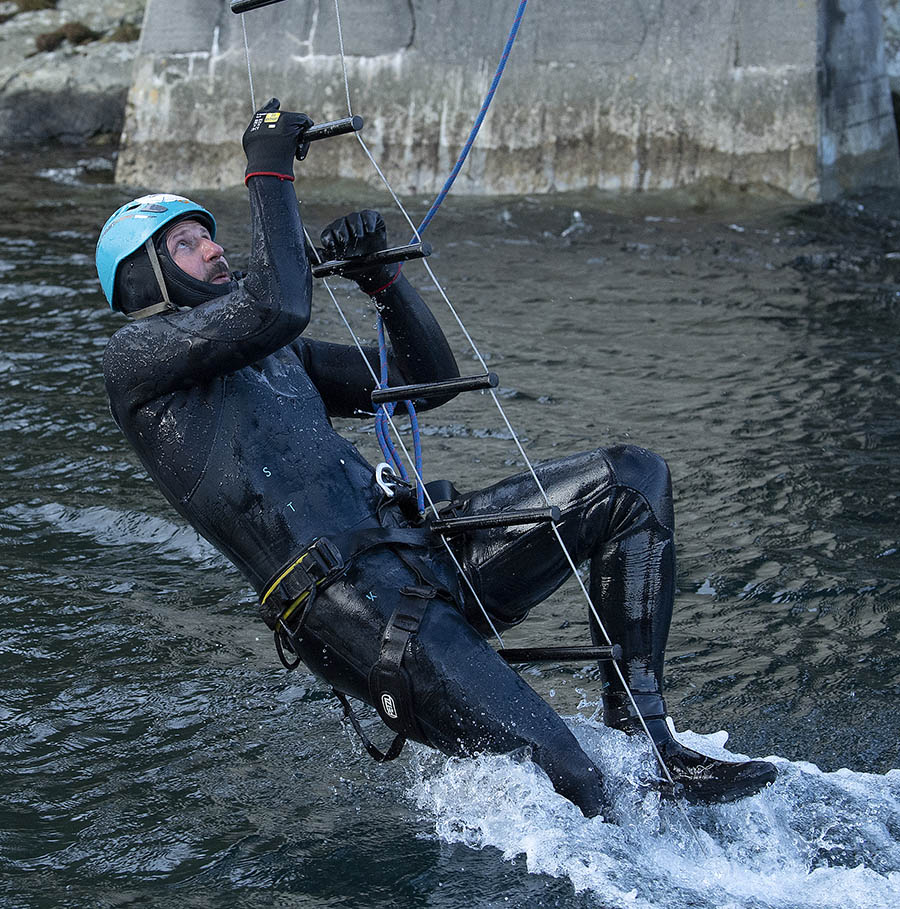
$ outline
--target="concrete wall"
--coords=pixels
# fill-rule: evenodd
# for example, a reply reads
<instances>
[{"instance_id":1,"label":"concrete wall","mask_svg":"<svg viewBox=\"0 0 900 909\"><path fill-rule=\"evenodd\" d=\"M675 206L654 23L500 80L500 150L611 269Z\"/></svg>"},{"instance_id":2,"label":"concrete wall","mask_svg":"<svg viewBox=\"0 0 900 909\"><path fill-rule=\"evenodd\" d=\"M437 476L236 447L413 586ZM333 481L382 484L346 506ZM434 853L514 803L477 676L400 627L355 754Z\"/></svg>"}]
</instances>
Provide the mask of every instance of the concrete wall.
<instances>
[{"instance_id":1,"label":"concrete wall","mask_svg":"<svg viewBox=\"0 0 900 909\"><path fill-rule=\"evenodd\" d=\"M507 71L456 192L525 193L595 187L626 190L669 188L708 178L773 187L803 198L827 197L872 183L896 183L900 177L882 45L880 8L875 0L535 0L528 7ZM353 110L366 118L365 139L392 182L401 192L434 192L446 177L475 117L499 57L517 3L470 0L340 0ZM223 0L149 0L130 95L117 174L120 181L168 189L236 184L244 168L239 139L252 113L240 20ZM276 94L285 108L305 110L317 121L347 115L333 0L286 0L245 15L257 104ZM378 179L351 136L315 146L301 169L309 175Z\"/></svg>"},{"instance_id":2,"label":"concrete wall","mask_svg":"<svg viewBox=\"0 0 900 909\"><path fill-rule=\"evenodd\" d=\"M819 163L820 195L825 199L835 198L862 186L896 184L898 177L897 132L890 92L884 48L882 15L879 3L848 0L819 0Z\"/></svg>"},{"instance_id":3,"label":"concrete wall","mask_svg":"<svg viewBox=\"0 0 900 909\"><path fill-rule=\"evenodd\" d=\"M900 94L900 0L882 0L884 39L884 49L886 60L886 67L892 92Z\"/></svg>"}]
</instances>

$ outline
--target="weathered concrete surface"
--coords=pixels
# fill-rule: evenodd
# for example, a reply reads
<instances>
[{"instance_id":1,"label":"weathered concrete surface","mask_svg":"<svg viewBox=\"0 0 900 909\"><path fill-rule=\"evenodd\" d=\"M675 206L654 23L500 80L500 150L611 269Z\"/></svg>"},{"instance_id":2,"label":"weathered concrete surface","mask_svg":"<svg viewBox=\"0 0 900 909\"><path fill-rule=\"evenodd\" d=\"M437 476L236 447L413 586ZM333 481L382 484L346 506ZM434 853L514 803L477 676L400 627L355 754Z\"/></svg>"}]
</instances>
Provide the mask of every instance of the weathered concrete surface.
<instances>
[{"instance_id":1,"label":"weathered concrete surface","mask_svg":"<svg viewBox=\"0 0 900 909\"><path fill-rule=\"evenodd\" d=\"M898 178L897 135L884 51L882 14L878 3L847 0L820 0L819 23L819 163L820 195L830 200L861 187L895 185Z\"/></svg>"},{"instance_id":2,"label":"weathered concrete surface","mask_svg":"<svg viewBox=\"0 0 900 909\"><path fill-rule=\"evenodd\" d=\"M116 142L123 125L127 92L132 80L133 61L137 50L137 25L141 22L145 0L61 0L52 8L21 12L16 2L5 0L0 5L0 141L4 146L50 141L81 142L98 136ZM77 45L66 39L55 50L40 52L36 44L38 37L78 22L96 36Z\"/></svg>"},{"instance_id":3,"label":"weathered concrete surface","mask_svg":"<svg viewBox=\"0 0 900 909\"><path fill-rule=\"evenodd\" d=\"M882 0L882 4L884 39L884 49L886 61L886 67L892 92L900 94L900 0Z\"/></svg>"},{"instance_id":4,"label":"weathered concrete surface","mask_svg":"<svg viewBox=\"0 0 900 909\"><path fill-rule=\"evenodd\" d=\"M707 178L775 188L803 198L827 197L872 183L893 184L900 179L877 0L703 0L569 0L565 3L531 3L494 105L455 192L523 193L595 187L630 190L676 187ZM449 171L481 103L507 33L515 2L485 4L479 0L340 0L353 110L366 118L365 139L394 186L404 192L435 192ZM236 184L243 176L239 138L252 112L240 20L222 0L149 0L117 171L118 180L169 189ZM347 114L332 0L287 0L245 15L257 105L277 94L286 108L303 109L319 121ZM346 136L314 148L301 170L310 175L377 179L355 140Z\"/></svg>"}]
</instances>

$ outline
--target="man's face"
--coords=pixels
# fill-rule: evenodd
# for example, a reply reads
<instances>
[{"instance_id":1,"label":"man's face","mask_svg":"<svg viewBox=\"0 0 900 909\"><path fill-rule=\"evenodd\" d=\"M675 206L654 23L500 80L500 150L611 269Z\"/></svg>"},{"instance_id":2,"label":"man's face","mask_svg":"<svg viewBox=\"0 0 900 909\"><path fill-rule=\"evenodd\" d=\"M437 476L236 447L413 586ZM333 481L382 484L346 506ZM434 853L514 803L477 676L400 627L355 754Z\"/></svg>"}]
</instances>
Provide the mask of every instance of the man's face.
<instances>
[{"instance_id":1,"label":"man's face","mask_svg":"<svg viewBox=\"0 0 900 909\"><path fill-rule=\"evenodd\" d=\"M181 221L168 231L165 242L170 256L176 265L189 275L201 281L217 284L228 283L231 279L223 248L212 240L208 231L199 221L189 219Z\"/></svg>"}]
</instances>

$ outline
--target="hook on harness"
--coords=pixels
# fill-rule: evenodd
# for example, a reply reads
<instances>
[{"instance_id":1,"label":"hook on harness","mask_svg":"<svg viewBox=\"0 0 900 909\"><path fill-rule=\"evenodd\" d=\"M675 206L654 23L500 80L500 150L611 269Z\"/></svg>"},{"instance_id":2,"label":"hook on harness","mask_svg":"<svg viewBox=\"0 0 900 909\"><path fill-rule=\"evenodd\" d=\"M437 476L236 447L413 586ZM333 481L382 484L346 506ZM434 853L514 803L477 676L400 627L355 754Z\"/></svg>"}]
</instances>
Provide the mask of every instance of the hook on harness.
<instances>
[{"instance_id":1,"label":"hook on harness","mask_svg":"<svg viewBox=\"0 0 900 909\"><path fill-rule=\"evenodd\" d=\"M394 472L392 467L386 462L381 462L376 466L375 475L376 484L382 489L386 497L393 498L396 493L395 489L397 477ZM389 474L393 482L389 480L385 479L385 471Z\"/></svg>"}]
</instances>

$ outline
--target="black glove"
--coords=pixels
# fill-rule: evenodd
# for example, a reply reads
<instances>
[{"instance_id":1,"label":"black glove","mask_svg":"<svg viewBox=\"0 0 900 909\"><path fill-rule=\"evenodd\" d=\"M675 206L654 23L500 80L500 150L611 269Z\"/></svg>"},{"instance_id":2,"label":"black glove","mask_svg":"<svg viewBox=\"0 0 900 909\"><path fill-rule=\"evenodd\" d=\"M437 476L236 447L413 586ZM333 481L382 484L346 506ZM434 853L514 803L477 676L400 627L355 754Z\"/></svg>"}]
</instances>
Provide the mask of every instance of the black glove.
<instances>
[{"instance_id":1,"label":"black glove","mask_svg":"<svg viewBox=\"0 0 900 909\"><path fill-rule=\"evenodd\" d=\"M388 248L385 223L380 213L371 210L352 213L329 224L320 235L327 259L343 259L370 254ZM354 280L364 292L372 295L392 284L400 269L399 262L360 270L348 270L345 274Z\"/></svg>"},{"instance_id":2,"label":"black glove","mask_svg":"<svg viewBox=\"0 0 900 909\"><path fill-rule=\"evenodd\" d=\"M299 161L305 157L309 144L302 141L303 134L314 123L305 113L279 112L280 102L274 97L257 112L243 135L242 142L248 163L245 173L245 184L252 175L275 175L288 180L293 180L293 162L295 155Z\"/></svg>"}]
</instances>

